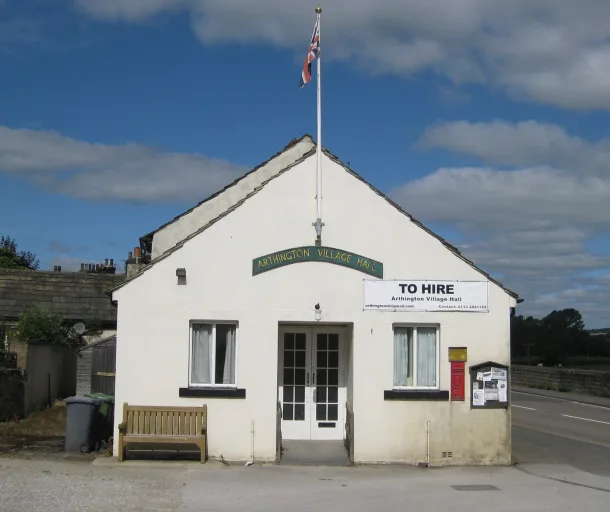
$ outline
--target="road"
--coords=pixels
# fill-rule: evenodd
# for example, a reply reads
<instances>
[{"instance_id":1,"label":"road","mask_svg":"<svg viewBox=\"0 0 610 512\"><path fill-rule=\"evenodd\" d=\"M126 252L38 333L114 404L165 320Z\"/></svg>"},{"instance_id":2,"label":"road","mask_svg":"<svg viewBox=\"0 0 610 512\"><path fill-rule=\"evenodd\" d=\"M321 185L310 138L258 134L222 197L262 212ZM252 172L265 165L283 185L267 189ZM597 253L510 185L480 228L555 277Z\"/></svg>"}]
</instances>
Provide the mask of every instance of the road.
<instances>
[{"instance_id":1,"label":"road","mask_svg":"<svg viewBox=\"0 0 610 512\"><path fill-rule=\"evenodd\" d=\"M588 405L564 400L516 392L511 393L512 402L512 426L513 460L523 464L564 464L597 475L610 477L610 408Z\"/></svg>"}]
</instances>

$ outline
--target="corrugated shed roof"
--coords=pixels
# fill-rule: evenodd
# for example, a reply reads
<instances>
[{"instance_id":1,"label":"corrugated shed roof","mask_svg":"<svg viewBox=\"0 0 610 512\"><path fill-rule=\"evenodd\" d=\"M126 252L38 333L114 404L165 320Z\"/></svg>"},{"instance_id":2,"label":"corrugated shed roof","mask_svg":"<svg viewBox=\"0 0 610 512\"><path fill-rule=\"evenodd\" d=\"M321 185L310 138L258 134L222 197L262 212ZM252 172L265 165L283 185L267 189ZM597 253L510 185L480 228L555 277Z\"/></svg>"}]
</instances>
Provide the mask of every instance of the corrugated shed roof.
<instances>
[{"instance_id":1,"label":"corrugated shed roof","mask_svg":"<svg viewBox=\"0 0 610 512\"><path fill-rule=\"evenodd\" d=\"M117 336L118 335L114 334L99 340L90 343L79 348L78 348L77 352L81 352L85 350L91 349L93 347L104 344L110 344L108 345L116 344L116 340Z\"/></svg>"},{"instance_id":2,"label":"corrugated shed roof","mask_svg":"<svg viewBox=\"0 0 610 512\"><path fill-rule=\"evenodd\" d=\"M109 291L123 282L126 278L126 274L95 274L76 272L53 272L6 269L0 269L0 319L15 320L29 307L36 306L52 311L71 321L100 321L106 324L116 324L117 308L111 301Z\"/></svg>"}]
</instances>

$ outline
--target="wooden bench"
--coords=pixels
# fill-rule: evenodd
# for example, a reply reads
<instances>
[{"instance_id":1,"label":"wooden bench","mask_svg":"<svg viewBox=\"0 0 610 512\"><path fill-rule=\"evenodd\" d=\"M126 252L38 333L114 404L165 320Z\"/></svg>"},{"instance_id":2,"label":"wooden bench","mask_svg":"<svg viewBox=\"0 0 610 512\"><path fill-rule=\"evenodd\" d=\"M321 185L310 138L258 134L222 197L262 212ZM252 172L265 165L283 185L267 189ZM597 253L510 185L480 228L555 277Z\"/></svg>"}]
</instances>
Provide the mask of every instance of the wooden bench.
<instances>
[{"instance_id":1,"label":"wooden bench","mask_svg":"<svg viewBox=\"0 0 610 512\"><path fill-rule=\"evenodd\" d=\"M195 407L134 406L124 403L123 410L123 420L119 427L119 461L123 461L127 444L195 444L201 449L201 463L205 462L206 458L207 414L207 406Z\"/></svg>"}]
</instances>

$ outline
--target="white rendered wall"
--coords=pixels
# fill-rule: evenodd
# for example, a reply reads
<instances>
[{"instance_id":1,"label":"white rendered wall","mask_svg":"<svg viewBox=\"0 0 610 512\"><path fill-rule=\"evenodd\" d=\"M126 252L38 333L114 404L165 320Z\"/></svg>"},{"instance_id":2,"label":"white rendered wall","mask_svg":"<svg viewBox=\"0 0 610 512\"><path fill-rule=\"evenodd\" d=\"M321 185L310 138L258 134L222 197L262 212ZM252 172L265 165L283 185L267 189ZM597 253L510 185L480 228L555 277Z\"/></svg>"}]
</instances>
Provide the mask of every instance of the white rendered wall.
<instances>
[{"instance_id":1,"label":"white rendered wall","mask_svg":"<svg viewBox=\"0 0 610 512\"><path fill-rule=\"evenodd\" d=\"M115 423L120 424L124 400L135 405L185 405L208 404L209 456L241 461L250 457L251 421L255 422L255 459L275 459L277 386L278 322L313 322L315 303L320 303L324 322L353 322L352 389L355 424L355 460L364 462L423 461L426 454L426 421L431 421L431 460L441 463L506 463L510 461L510 413L505 410L470 410L468 398L463 403L384 400L384 390L391 389L393 361L393 322L440 323L440 389L449 390L448 346L468 346L468 366L490 360L509 365L509 309L514 301L496 285L490 283L490 313L443 312L423 313L363 311L363 273L326 263L299 263L252 277L252 259L279 250L315 243L315 157L310 158L272 181L239 208L113 294L118 301L118 327ZM446 249L440 242L410 222L408 218L335 163L324 156L323 197L323 244L372 258L384 264L384 279L484 280L483 276ZM239 320L237 373L238 387L247 389L246 399L179 398L177 389L188 386L189 324L191 320ZM176 267L186 268L187 285L177 286ZM441 451L453 451L453 460L439 461Z\"/></svg>"}]
</instances>

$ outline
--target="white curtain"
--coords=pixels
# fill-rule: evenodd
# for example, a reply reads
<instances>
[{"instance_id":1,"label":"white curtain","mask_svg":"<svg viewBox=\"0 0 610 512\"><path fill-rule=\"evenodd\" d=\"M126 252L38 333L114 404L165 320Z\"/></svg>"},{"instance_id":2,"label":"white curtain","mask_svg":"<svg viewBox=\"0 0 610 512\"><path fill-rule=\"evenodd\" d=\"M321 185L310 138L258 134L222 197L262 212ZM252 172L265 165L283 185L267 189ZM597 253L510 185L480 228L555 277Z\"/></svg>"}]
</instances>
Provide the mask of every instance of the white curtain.
<instances>
[{"instance_id":1,"label":"white curtain","mask_svg":"<svg viewBox=\"0 0 610 512\"><path fill-rule=\"evenodd\" d=\"M417 356L417 385L427 387L436 387L436 371L437 367L436 360L436 328L425 328L419 327L417 330L418 345Z\"/></svg>"},{"instance_id":2,"label":"white curtain","mask_svg":"<svg viewBox=\"0 0 610 512\"><path fill-rule=\"evenodd\" d=\"M226 349L223 376L223 384L235 384L235 352L236 332L233 327L228 327L226 334Z\"/></svg>"},{"instance_id":3,"label":"white curtain","mask_svg":"<svg viewBox=\"0 0 610 512\"><path fill-rule=\"evenodd\" d=\"M212 325L193 325L192 332L192 358L191 379L194 384L211 384L212 364Z\"/></svg>"},{"instance_id":4,"label":"white curtain","mask_svg":"<svg viewBox=\"0 0 610 512\"><path fill-rule=\"evenodd\" d=\"M409 352L409 332L408 328L397 328L394 329L394 386L408 386Z\"/></svg>"}]
</instances>

